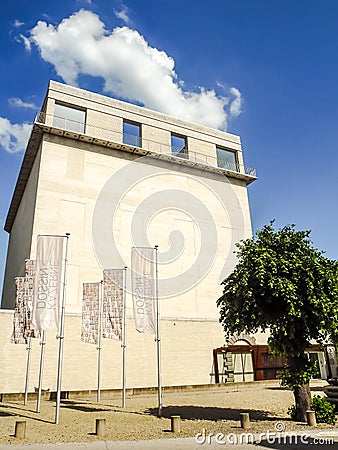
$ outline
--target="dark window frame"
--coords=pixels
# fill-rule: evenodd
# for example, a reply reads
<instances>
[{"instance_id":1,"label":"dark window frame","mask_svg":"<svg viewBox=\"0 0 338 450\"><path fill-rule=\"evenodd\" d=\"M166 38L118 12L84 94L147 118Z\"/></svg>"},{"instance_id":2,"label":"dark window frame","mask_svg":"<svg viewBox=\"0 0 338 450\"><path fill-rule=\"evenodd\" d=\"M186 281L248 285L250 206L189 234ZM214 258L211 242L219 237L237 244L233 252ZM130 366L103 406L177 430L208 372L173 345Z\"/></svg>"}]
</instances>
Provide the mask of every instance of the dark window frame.
<instances>
[{"instance_id":1,"label":"dark window frame","mask_svg":"<svg viewBox=\"0 0 338 450\"><path fill-rule=\"evenodd\" d=\"M188 159L188 149L187 136L182 135L177 133L171 132L171 152L173 156L175 156L183 158ZM184 141L184 145L181 149L181 146L177 146L173 145L173 138L181 139ZM177 149L177 151L174 150Z\"/></svg>"},{"instance_id":2,"label":"dark window frame","mask_svg":"<svg viewBox=\"0 0 338 450\"><path fill-rule=\"evenodd\" d=\"M83 107L76 105L60 101L55 101L53 117L53 125L66 130L79 133L81 134L85 134L86 127L87 121L87 109ZM84 114L84 120L80 121L74 120L66 116L58 115L55 110L57 106L60 106L68 109L69 110L78 111Z\"/></svg>"},{"instance_id":3,"label":"dark window frame","mask_svg":"<svg viewBox=\"0 0 338 450\"><path fill-rule=\"evenodd\" d=\"M237 172L241 171L239 169L238 152L235 150L230 149L225 147L216 146L217 167ZM233 156L233 160L226 158L227 157L222 158L222 156L218 153L220 152L224 152L228 154Z\"/></svg>"},{"instance_id":4,"label":"dark window frame","mask_svg":"<svg viewBox=\"0 0 338 450\"><path fill-rule=\"evenodd\" d=\"M129 145L133 147L142 147L142 124L138 122L132 121L127 119L123 119L122 130L122 140L124 144ZM125 133L125 125L130 125L136 127L139 131L138 135L131 134L127 133Z\"/></svg>"}]
</instances>

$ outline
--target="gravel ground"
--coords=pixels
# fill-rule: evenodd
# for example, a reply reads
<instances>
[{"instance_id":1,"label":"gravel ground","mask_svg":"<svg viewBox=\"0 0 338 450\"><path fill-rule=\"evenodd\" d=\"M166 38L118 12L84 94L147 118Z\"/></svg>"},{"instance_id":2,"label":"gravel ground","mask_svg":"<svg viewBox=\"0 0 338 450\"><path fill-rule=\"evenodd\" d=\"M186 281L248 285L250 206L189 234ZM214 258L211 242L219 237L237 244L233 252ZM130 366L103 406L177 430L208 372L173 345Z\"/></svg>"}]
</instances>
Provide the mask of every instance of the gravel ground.
<instances>
[{"instance_id":1,"label":"gravel ground","mask_svg":"<svg viewBox=\"0 0 338 450\"><path fill-rule=\"evenodd\" d=\"M239 418L241 412L249 412L252 424L250 432L283 431L304 431L308 428L303 424L291 422L286 411L293 403L293 396L290 391L280 387L278 382L267 383L234 384L210 390L173 393L163 393L163 414L161 418L157 417L157 394L135 395L127 398L127 408L121 408L121 400L117 397L104 399L99 403L92 400L68 400L62 401L59 426L54 424L55 414L55 401L42 401L40 415L35 412L36 402L31 401L25 406L20 402L13 402L0 403L0 444L19 443L13 435L16 420L25 420L27 424L26 438L20 442L30 443L81 442L99 440L95 433L95 418L106 418L106 431L105 440L139 440L177 437L170 430L170 416L181 415L181 430L180 437L194 437L204 429L209 433L241 433ZM313 394L323 394L322 390L323 382L313 382L311 388ZM328 428L327 424L318 427Z\"/></svg>"}]
</instances>

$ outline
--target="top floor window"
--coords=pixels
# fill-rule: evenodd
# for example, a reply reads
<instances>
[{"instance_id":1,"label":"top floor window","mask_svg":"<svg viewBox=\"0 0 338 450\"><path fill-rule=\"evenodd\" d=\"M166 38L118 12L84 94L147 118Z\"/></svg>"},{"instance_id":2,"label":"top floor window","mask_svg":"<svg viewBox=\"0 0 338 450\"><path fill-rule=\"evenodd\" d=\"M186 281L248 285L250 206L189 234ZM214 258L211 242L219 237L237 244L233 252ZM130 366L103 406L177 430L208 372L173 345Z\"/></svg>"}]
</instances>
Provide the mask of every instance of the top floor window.
<instances>
[{"instance_id":1,"label":"top floor window","mask_svg":"<svg viewBox=\"0 0 338 450\"><path fill-rule=\"evenodd\" d=\"M84 133L85 130L86 112L85 110L76 108L71 106L55 103L54 112L53 122L53 126L71 131L80 133Z\"/></svg>"},{"instance_id":2,"label":"top floor window","mask_svg":"<svg viewBox=\"0 0 338 450\"><path fill-rule=\"evenodd\" d=\"M179 157L186 158L188 157L188 153L187 146L186 137L174 134L171 134L171 142L172 154Z\"/></svg>"},{"instance_id":3,"label":"top floor window","mask_svg":"<svg viewBox=\"0 0 338 450\"><path fill-rule=\"evenodd\" d=\"M217 163L218 167L229 170L239 172L239 168L237 158L236 152L229 150L216 147L217 159Z\"/></svg>"},{"instance_id":4,"label":"top floor window","mask_svg":"<svg viewBox=\"0 0 338 450\"><path fill-rule=\"evenodd\" d=\"M123 121L123 143L128 145L137 147L141 147L141 125L136 123L125 121Z\"/></svg>"}]
</instances>

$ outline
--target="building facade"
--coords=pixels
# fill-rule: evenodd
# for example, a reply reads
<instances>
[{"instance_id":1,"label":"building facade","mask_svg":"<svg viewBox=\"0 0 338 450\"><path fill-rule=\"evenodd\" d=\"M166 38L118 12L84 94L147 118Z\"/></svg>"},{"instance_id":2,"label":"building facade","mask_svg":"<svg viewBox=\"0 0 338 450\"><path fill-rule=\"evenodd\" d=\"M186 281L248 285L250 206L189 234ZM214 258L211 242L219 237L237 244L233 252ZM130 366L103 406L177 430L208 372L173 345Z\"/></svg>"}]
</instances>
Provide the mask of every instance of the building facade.
<instances>
[{"instance_id":1,"label":"building facade","mask_svg":"<svg viewBox=\"0 0 338 450\"><path fill-rule=\"evenodd\" d=\"M163 385L209 384L213 371L213 350L225 344L222 329L219 323L216 302L222 291L220 282L233 268L236 261L233 253L235 241L251 236L251 228L247 186L256 179L255 170L244 165L240 137L187 122L107 97L51 81L42 109L35 120L4 228L10 234L0 318L0 334L4 344L2 358L8 364L0 368L1 392L22 392L25 367L25 346L9 344L15 295L15 277L25 274L25 259L35 259L36 241L38 234L70 234L69 243L63 390L95 389L96 379L96 346L80 342L82 295L82 283L101 281L103 269L130 267L130 249L134 246L159 246L159 285L161 314L163 378ZM127 310L127 385L133 387L156 386L156 350L153 336L137 333L134 326L131 294L128 280ZM103 348L102 388L121 388L121 350L119 342L104 340ZM48 331L44 388L54 390L56 381L57 340L54 333ZM33 341L31 389L36 387L39 345Z\"/></svg>"}]
</instances>

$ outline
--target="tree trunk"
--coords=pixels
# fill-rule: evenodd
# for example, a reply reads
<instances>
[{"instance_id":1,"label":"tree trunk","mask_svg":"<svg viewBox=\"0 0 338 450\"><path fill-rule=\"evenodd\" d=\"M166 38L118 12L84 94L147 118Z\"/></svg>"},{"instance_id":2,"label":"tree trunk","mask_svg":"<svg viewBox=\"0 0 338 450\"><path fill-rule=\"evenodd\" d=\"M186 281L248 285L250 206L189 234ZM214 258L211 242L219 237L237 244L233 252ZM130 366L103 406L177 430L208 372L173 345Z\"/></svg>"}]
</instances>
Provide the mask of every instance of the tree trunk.
<instances>
[{"instance_id":1,"label":"tree trunk","mask_svg":"<svg viewBox=\"0 0 338 450\"><path fill-rule=\"evenodd\" d=\"M298 421L303 422L307 422L306 413L307 410L311 409L311 394L310 390L309 381L300 386L290 384L289 386L292 390L294 394L296 411L295 418ZM295 380L305 372L308 371L308 360L304 353L303 355L290 357L288 359L289 371L294 374Z\"/></svg>"},{"instance_id":2,"label":"tree trunk","mask_svg":"<svg viewBox=\"0 0 338 450\"><path fill-rule=\"evenodd\" d=\"M296 413L296 420L302 422L306 422L307 420L306 415L306 411L311 409L311 396L309 384L308 382L300 387L293 388L294 395L295 399Z\"/></svg>"}]
</instances>

